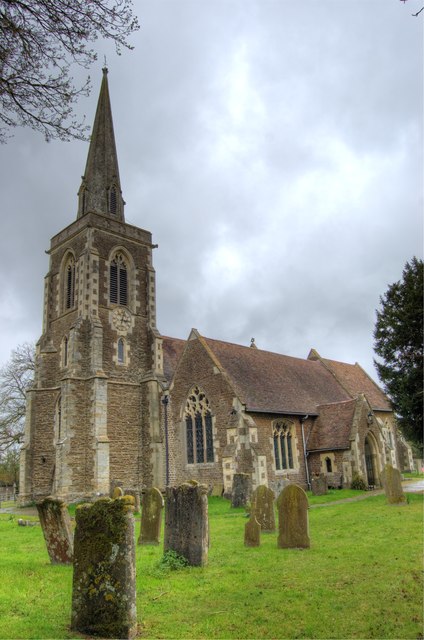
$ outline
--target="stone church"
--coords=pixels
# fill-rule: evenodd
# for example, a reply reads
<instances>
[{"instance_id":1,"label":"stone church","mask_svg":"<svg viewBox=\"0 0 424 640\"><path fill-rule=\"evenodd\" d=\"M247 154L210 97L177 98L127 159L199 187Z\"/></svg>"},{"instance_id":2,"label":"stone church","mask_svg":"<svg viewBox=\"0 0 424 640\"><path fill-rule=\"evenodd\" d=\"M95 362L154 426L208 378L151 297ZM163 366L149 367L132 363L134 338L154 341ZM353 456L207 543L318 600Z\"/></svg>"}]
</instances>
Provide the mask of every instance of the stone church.
<instances>
[{"instance_id":1,"label":"stone church","mask_svg":"<svg viewBox=\"0 0 424 640\"><path fill-rule=\"evenodd\" d=\"M126 224L109 94L107 68L104 71L85 170L79 190L77 218L50 240L49 269L45 279L42 335L37 344L35 381L28 394L24 445L21 450L20 497L21 504L52 494L71 501L107 494L117 483L127 489L141 490L152 485L162 488L191 478L213 485L223 485L225 493L230 494L234 472L249 473L253 487L263 483L277 490L287 479L308 487L312 474L325 473L331 486L349 486L356 472L370 485L377 485L385 462L398 466L396 421L387 397L360 366L328 360L312 349L306 360L263 351L254 345L242 346L204 337L194 328L186 340L162 336L156 326L156 297L151 232Z\"/></svg>"}]
</instances>

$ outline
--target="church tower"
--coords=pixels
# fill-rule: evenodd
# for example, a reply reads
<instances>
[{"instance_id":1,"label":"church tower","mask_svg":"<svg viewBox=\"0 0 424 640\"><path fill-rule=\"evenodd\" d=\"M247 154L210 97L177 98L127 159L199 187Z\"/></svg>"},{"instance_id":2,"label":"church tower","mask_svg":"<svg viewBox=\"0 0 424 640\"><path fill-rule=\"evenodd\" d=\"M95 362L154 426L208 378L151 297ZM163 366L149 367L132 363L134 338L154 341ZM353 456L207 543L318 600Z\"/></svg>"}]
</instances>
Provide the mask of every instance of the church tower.
<instances>
[{"instance_id":1,"label":"church tower","mask_svg":"<svg viewBox=\"0 0 424 640\"><path fill-rule=\"evenodd\" d=\"M140 489L152 485L162 487L164 483L163 438L160 423L159 398L163 381L162 339L156 327L155 292L155 274L152 264L152 240L150 232L126 223L110 104L107 69L103 69L103 76L85 171L78 194L78 208L76 220L52 238L49 252L50 262L45 281L44 307L42 335L37 345L35 382L28 394L24 445L21 452L20 500L22 504L53 493L69 501L93 495L108 495L113 484L120 483L126 488Z\"/></svg>"}]
</instances>

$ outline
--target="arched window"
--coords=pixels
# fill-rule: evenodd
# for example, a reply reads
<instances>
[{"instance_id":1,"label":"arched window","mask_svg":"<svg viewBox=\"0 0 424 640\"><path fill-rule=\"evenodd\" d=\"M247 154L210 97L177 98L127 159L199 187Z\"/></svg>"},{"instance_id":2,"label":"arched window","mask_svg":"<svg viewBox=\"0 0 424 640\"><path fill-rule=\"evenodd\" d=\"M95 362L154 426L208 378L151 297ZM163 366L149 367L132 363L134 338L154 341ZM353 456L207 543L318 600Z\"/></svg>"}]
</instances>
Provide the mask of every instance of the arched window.
<instances>
[{"instance_id":1,"label":"arched window","mask_svg":"<svg viewBox=\"0 0 424 640\"><path fill-rule=\"evenodd\" d=\"M189 464L210 462L214 462L212 415L210 409L208 400L203 392L196 386L190 394L186 404L185 413L187 460Z\"/></svg>"},{"instance_id":2,"label":"arched window","mask_svg":"<svg viewBox=\"0 0 424 640\"><path fill-rule=\"evenodd\" d=\"M125 360L125 342L123 338L119 338L118 340L117 347L117 360L119 364L124 364Z\"/></svg>"},{"instance_id":3,"label":"arched window","mask_svg":"<svg viewBox=\"0 0 424 640\"><path fill-rule=\"evenodd\" d=\"M274 451L276 470L294 469L293 455L292 434L292 423L285 421L279 421L274 424L273 433Z\"/></svg>"},{"instance_id":4,"label":"arched window","mask_svg":"<svg viewBox=\"0 0 424 640\"><path fill-rule=\"evenodd\" d=\"M71 254L66 261L64 276L64 304L65 310L72 309L75 303L75 259Z\"/></svg>"},{"instance_id":5,"label":"arched window","mask_svg":"<svg viewBox=\"0 0 424 640\"><path fill-rule=\"evenodd\" d=\"M114 304L127 305L128 303L128 286L127 265L124 256L120 253L118 253L111 262L110 269L110 303Z\"/></svg>"},{"instance_id":6,"label":"arched window","mask_svg":"<svg viewBox=\"0 0 424 640\"><path fill-rule=\"evenodd\" d=\"M65 336L63 340L63 350L62 354L63 356L62 360L63 364L63 367L67 367L68 365L68 348L69 344L68 337Z\"/></svg>"},{"instance_id":7,"label":"arched window","mask_svg":"<svg viewBox=\"0 0 424 640\"><path fill-rule=\"evenodd\" d=\"M117 191L115 186L111 186L109 190L109 213L116 214L117 212Z\"/></svg>"},{"instance_id":8,"label":"arched window","mask_svg":"<svg viewBox=\"0 0 424 640\"><path fill-rule=\"evenodd\" d=\"M325 459L326 469L327 473L332 473L332 461L330 457L326 457Z\"/></svg>"}]
</instances>

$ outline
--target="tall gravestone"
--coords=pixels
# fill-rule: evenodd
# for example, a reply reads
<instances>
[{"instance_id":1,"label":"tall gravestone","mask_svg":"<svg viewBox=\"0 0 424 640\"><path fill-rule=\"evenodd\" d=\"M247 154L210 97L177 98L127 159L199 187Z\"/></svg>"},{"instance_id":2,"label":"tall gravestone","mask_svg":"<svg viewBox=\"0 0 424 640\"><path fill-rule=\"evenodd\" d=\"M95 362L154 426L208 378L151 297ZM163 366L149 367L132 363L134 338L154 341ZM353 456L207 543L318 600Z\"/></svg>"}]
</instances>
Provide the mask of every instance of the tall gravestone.
<instances>
[{"instance_id":1,"label":"tall gravestone","mask_svg":"<svg viewBox=\"0 0 424 640\"><path fill-rule=\"evenodd\" d=\"M238 507L244 507L248 505L250 494L250 475L245 473L235 473L233 476L233 480L231 500L231 506L235 508Z\"/></svg>"},{"instance_id":2,"label":"tall gravestone","mask_svg":"<svg viewBox=\"0 0 424 640\"><path fill-rule=\"evenodd\" d=\"M249 521L245 524L244 545L248 547L255 547L260 546L260 540L261 526L255 516L252 513Z\"/></svg>"},{"instance_id":3,"label":"tall gravestone","mask_svg":"<svg viewBox=\"0 0 424 640\"><path fill-rule=\"evenodd\" d=\"M381 478L385 492L388 504L401 506L407 504L406 496L404 494L401 482L401 475L398 469L389 464L387 464L384 469Z\"/></svg>"},{"instance_id":4,"label":"tall gravestone","mask_svg":"<svg viewBox=\"0 0 424 640\"><path fill-rule=\"evenodd\" d=\"M311 490L313 495L324 495L328 493L328 483L327 478L325 474L318 474L320 475L313 476L311 480Z\"/></svg>"},{"instance_id":5,"label":"tall gravestone","mask_svg":"<svg viewBox=\"0 0 424 640\"><path fill-rule=\"evenodd\" d=\"M162 518L162 511L164 506L164 502L162 494L157 488L153 487L154 488L147 489L143 497L143 502L140 533L138 540L138 545L155 545L159 544Z\"/></svg>"},{"instance_id":6,"label":"tall gravestone","mask_svg":"<svg viewBox=\"0 0 424 640\"><path fill-rule=\"evenodd\" d=\"M166 492L164 551L172 550L187 559L190 565L197 566L207 565L209 537L207 486L202 484L194 485L187 482L177 487L167 487Z\"/></svg>"},{"instance_id":7,"label":"tall gravestone","mask_svg":"<svg viewBox=\"0 0 424 640\"><path fill-rule=\"evenodd\" d=\"M308 500L306 494L302 488L294 484L290 484L280 494L277 501L279 521L279 532L277 546L280 548L310 548L308 513Z\"/></svg>"},{"instance_id":8,"label":"tall gravestone","mask_svg":"<svg viewBox=\"0 0 424 640\"><path fill-rule=\"evenodd\" d=\"M256 518L260 525L262 531L267 532L272 532L276 530L274 507L274 502L275 496L273 491L264 485L261 485L256 488L252 495L251 504L251 514Z\"/></svg>"},{"instance_id":9,"label":"tall gravestone","mask_svg":"<svg viewBox=\"0 0 424 640\"><path fill-rule=\"evenodd\" d=\"M73 556L73 534L70 516L65 502L51 497L47 497L36 505L46 544L48 553L52 564L72 564Z\"/></svg>"},{"instance_id":10,"label":"tall gravestone","mask_svg":"<svg viewBox=\"0 0 424 640\"><path fill-rule=\"evenodd\" d=\"M106 638L134 638L137 629L136 606L134 515L134 500L130 495L118 499L102 498L91 504L80 505L76 511L76 527L74 543L74 562L71 629L84 634L99 636Z\"/></svg>"}]
</instances>

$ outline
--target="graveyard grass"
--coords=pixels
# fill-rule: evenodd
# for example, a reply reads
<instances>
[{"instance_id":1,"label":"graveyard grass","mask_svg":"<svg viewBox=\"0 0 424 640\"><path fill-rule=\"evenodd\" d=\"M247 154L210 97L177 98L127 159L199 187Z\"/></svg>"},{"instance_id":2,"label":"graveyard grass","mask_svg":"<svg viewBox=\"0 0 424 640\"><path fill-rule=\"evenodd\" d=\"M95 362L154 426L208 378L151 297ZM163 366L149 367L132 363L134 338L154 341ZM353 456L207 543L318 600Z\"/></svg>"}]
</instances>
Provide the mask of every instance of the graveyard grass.
<instances>
[{"instance_id":1,"label":"graveyard grass","mask_svg":"<svg viewBox=\"0 0 424 640\"><path fill-rule=\"evenodd\" d=\"M339 638L422 639L422 550L423 528L422 495L408 494L409 504L403 507L387 506L384 494L363 500L309 509L311 548L307 550L276 549L277 533L262 534L260 548L245 548L243 542L246 517L244 508L232 509L229 502L221 498L209 498L210 542L208 567L183 567L173 571L160 564L164 546L137 546L137 601L140 638L288 638ZM17 519L2 513L0 517L1 546L0 563L0 638L82 638L69 630L71 610L72 566L50 565L40 527L17 527ZM311 504L323 501L312 497ZM141 525L136 523L136 537Z\"/></svg>"}]
</instances>

